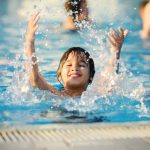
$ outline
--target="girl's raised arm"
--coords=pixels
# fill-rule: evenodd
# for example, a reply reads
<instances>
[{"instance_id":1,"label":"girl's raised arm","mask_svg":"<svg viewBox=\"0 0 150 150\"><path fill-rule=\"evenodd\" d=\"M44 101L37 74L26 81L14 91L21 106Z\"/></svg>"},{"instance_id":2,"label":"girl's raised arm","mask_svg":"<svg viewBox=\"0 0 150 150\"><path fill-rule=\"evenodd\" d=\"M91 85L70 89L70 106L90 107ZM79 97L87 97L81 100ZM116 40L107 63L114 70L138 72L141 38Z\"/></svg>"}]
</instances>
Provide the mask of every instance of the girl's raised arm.
<instances>
[{"instance_id":1,"label":"girl's raised arm","mask_svg":"<svg viewBox=\"0 0 150 150\"><path fill-rule=\"evenodd\" d=\"M39 20L39 12L34 14L33 14L30 19L28 23L28 25L26 35L26 56L27 56L30 61L31 59L31 64L26 65L26 67L29 73L30 81L32 85L34 88L38 88L42 90L48 90L57 95L60 93L53 87L48 84L44 79L39 72L37 61L36 55L35 52L35 34L38 28L38 25L37 24Z\"/></svg>"},{"instance_id":2,"label":"girl's raised arm","mask_svg":"<svg viewBox=\"0 0 150 150\"><path fill-rule=\"evenodd\" d=\"M111 71L110 69L111 72L114 67L116 69L116 73L118 73L119 69L119 65L118 61L120 58L121 49L123 44L124 40L128 33L128 31L126 28L125 32L120 26L118 29L119 34L118 32L113 29L110 30L108 34L109 35L108 40L109 43L111 47L111 52L113 56L113 57L110 61L109 63Z\"/></svg>"},{"instance_id":3,"label":"girl's raised arm","mask_svg":"<svg viewBox=\"0 0 150 150\"><path fill-rule=\"evenodd\" d=\"M115 71L118 75L119 69L119 63L118 61L120 57L121 50L124 40L128 33L128 30L126 30L124 31L120 26L118 29L118 33L113 29L111 29L108 35L109 35L108 40L109 43L111 48L110 47L111 51L111 52L113 56L109 61L107 66L105 67L103 75L101 76L100 85L100 91L103 95L104 94L111 90L112 88L111 84L110 86L111 81L110 80L110 76L113 72L115 69Z\"/></svg>"}]
</instances>

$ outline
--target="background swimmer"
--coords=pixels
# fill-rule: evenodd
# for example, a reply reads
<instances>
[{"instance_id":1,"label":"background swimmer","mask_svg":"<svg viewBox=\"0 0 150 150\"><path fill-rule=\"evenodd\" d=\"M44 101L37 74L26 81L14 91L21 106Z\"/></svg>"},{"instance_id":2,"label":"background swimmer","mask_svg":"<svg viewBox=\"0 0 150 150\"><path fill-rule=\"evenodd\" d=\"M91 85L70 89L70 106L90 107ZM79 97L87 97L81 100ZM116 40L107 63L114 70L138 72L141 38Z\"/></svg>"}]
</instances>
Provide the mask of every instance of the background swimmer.
<instances>
[{"instance_id":1,"label":"background swimmer","mask_svg":"<svg viewBox=\"0 0 150 150\"><path fill-rule=\"evenodd\" d=\"M89 17L88 16L89 12L87 4L87 0L68 0L64 3L66 4L64 5L66 10L68 14L68 16L66 20L63 25L64 28L68 30L76 30L77 28L75 24L76 23L81 23L84 19L84 21L88 21Z\"/></svg>"},{"instance_id":2,"label":"background swimmer","mask_svg":"<svg viewBox=\"0 0 150 150\"><path fill-rule=\"evenodd\" d=\"M145 0L141 2L139 6L139 11L142 21L142 26L141 37L144 39L146 39L150 37L150 1L149 0Z\"/></svg>"},{"instance_id":3,"label":"background swimmer","mask_svg":"<svg viewBox=\"0 0 150 150\"><path fill-rule=\"evenodd\" d=\"M0 65L4 65L8 64L8 60L0 60Z\"/></svg>"},{"instance_id":4,"label":"background swimmer","mask_svg":"<svg viewBox=\"0 0 150 150\"><path fill-rule=\"evenodd\" d=\"M39 72L36 55L35 54L35 48L34 44L35 40L35 32L37 31L38 27L39 13L35 13L37 14L32 15L31 19L29 20L26 37L26 54L28 58L32 60L32 65L28 65L27 67L29 71L30 81L33 87L38 88L42 90L48 90L57 95L62 96L68 96L72 97L81 96L82 94L86 89L88 85L92 82L95 72L94 62L89 53L82 48L78 47L74 47L65 52L60 61L60 62L57 73L58 80L62 83L64 87L63 90L59 91L57 90L52 86L47 83ZM119 35L113 28L109 34L109 42L111 46L111 51L114 56L112 60L110 60L108 67L110 72L116 65L116 63L120 56L121 49L124 39L127 34L127 30L123 31L123 29L119 27ZM116 72L118 72L118 68L116 68Z\"/></svg>"}]
</instances>

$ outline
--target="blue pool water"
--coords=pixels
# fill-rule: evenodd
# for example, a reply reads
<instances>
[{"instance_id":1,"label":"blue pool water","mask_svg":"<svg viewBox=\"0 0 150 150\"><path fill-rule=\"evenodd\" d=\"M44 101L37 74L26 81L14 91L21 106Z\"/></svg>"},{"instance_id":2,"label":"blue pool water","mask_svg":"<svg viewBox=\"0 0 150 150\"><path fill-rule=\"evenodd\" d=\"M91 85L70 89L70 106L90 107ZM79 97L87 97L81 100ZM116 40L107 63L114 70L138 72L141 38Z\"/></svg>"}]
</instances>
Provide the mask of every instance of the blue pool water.
<instances>
[{"instance_id":1,"label":"blue pool water","mask_svg":"<svg viewBox=\"0 0 150 150\"><path fill-rule=\"evenodd\" d=\"M95 1L89 0L90 16L93 20L93 24L84 29L79 32L62 32L57 30L59 26L65 19L66 14L64 12L63 5L63 1L58 0L49 2L45 0L33 1L32 3L30 0L24 1L15 0L12 2L8 0L1 2L0 9L0 31L1 35L0 42L0 120L0 126L14 125L35 124L68 123L93 122L122 122L145 121L150 121L150 42L141 40L140 36L141 22L138 12L138 5L141 0L135 0L133 1L127 0L121 3L119 0L99 0ZM93 83L85 93L79 98L62 98L55 96L49 92L45 91L40 91L31 87L28 81L28 77L24 67L25 62L24 49L24 40L27 21L31 13L37 10L41 10L41 17L39 31L37 35L36 45L37 49L37 55L39 58L39 64L40 72L49 83L57 88L61 88L56 76L56 71L60 57L68 48L75 46L79 46L88 50L94 59L97 72ZM119 25L129 29L129 34L125 41L122 51L120 64L120 75L116 78L111 80L114 84L114 90L110 93L106 95L100 95L98 92L98 87L97 83L99 79L99 74L102 70L110 56L109 53L109 47L106 41L107 35L107 31L112 27L116 29Z\"/></svg>"}]
</instances>

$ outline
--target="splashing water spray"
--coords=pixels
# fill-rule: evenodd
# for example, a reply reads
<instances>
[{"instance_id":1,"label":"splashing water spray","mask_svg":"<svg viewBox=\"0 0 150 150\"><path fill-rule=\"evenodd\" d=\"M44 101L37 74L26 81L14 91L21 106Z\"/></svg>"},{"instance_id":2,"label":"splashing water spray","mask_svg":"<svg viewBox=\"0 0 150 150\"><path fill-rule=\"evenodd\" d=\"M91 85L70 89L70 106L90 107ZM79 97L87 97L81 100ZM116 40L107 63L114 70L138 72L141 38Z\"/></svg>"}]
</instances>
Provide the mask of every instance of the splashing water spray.
<instances>
[{"instance_id":1,"label":"splashing water spray","mask_svg":"<svg viewBox=\"0 0 150 150\"><path fill-rule=\"evenodd\" d=\"M129 101L135 100L139 101L141 105L139 109L143 114L147 113L147 109L143 101L143 96L145 91L143 86L141 82L132 74L128 71L123 62L120 61L120 72L118 77L110 76L110 85L113 86L113 90L105 95L100 95L98 92L98 88L99 76L99 72L95 76L95 78L92 85L90 85L86 92L84 92L80 99L69 99L65 100L65 105L64 102L57 98L52 98L56 105L62 106L69 111L73 111L75 110L86 114L87 112L94 111L103 112L104 110L109 113L109 109L114 110L121 109L123 103L124 96L132 100ZM36 94L32 92L32 88L30 86L28 73L25 68L25 63L31 64L30 60L26 59L26 57L21 55L17 55L15 60L13 63L15 70L13 77L12 83L5 93L3 95L9 103L19 103L17 104L27 103L31 102L32 103L40 102L40 99L36 95ZM106 31L101 29L99 30L95 28L96 25L85 21L76 25L82 29L78 31L81 36L87 40L86 45L91 50L90 52L93 58L96 58L95 63L96 61L96 69L99 71L102 71L108 60L111 56L109 57L108 47L106 45ZM33 9L36 11L40 11L44 8L48 13L51 13L45 1L39 0L41 5L33 5ZM119 106L120 108L116 104L120 102L118 101L122 102ZM99 63L99 60L104 60L103 62ZM118 100L118 94L121 98ZM128 106L123 106L127 109L128 109ZM96 46L90 46L94 44Z\"/></svg>"}]
</instances>

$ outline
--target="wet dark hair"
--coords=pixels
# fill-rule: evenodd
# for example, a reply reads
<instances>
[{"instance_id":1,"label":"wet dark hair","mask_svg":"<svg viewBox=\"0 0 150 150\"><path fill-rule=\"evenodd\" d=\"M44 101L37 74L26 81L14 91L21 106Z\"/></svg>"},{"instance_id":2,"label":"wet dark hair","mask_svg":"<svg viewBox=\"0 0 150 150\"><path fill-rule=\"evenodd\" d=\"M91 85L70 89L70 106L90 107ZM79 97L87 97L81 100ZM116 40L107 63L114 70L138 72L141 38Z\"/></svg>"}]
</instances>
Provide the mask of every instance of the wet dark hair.
<instances>
[{"instance_id":1,"label":"wet dark hair","mask_svg":"<svg viewBox=\"0 0 150 150\"><path fill-rule=\"evenodd\" d=\"M60 82L61 71L64 64L68 58L69 54L72 52L73 52L78 55L82 55L80 54L84 53L89 64L90 73L89 82L90 83L91 83L95 73L95 68L93 59L91 58L89 53L87 51L80 47L73 47L69 49L63 54L63 55L60 60L60 61L57 71L57 77Z\"/></svg>"},{"instance_id":2,"label":"wet dark hair","mask_svg":"<svg viewBox=\"0 0 150 150\"><path fill-rule=\"evenodd\" d=\"M140 10L144 8L148 3L149 1L150 3L150 0L142 0L139 5L139 8Z\"/></svg>"},{"instance_id":3,"label":"wet dark hair","mask_svg":"<svg viewBox=\"0 0 150 150\"><path fill-rule=\"evenodd\" d=\"M86 2L86 0L68 0L64 3L66 4L64 5L67 12L71 11L72 13L69 15L72 16L75 20L77 16L80 16L78 15L82 13L82 11L83 7L82 9L83 6L82 5L83 2Z\"/></svg>"}]
</instances>

